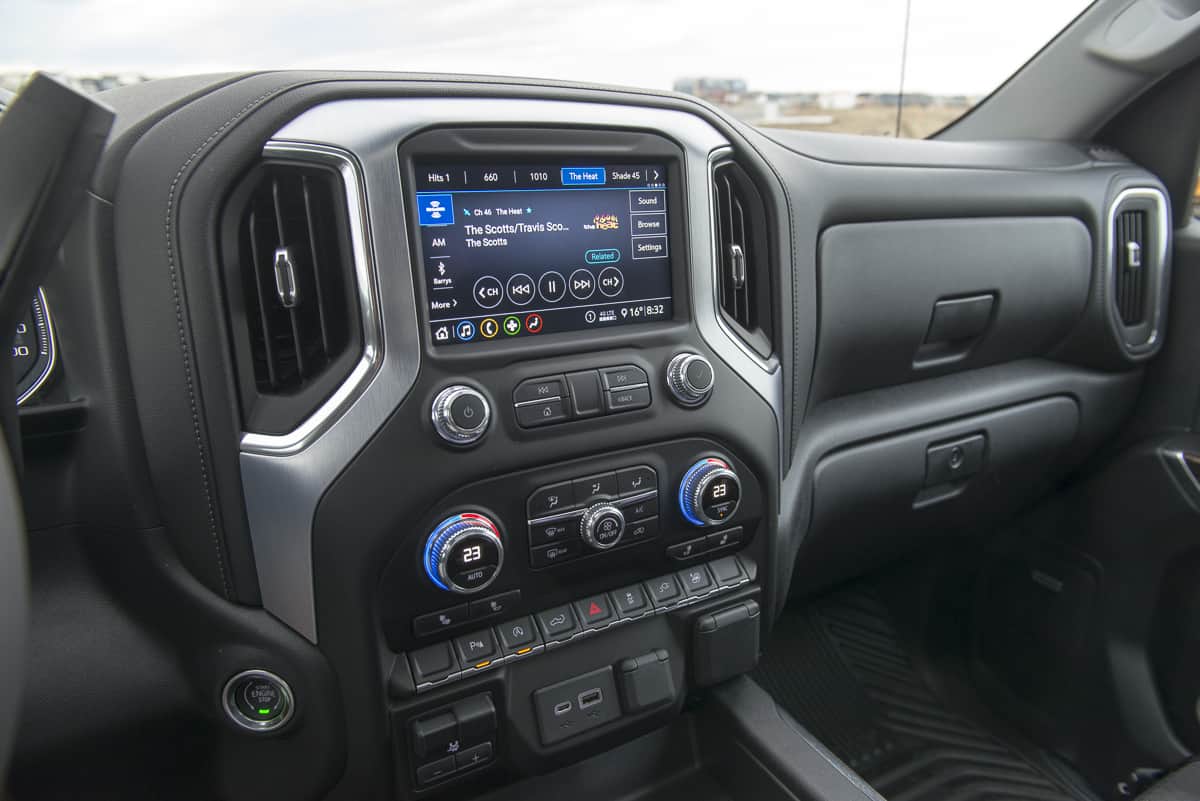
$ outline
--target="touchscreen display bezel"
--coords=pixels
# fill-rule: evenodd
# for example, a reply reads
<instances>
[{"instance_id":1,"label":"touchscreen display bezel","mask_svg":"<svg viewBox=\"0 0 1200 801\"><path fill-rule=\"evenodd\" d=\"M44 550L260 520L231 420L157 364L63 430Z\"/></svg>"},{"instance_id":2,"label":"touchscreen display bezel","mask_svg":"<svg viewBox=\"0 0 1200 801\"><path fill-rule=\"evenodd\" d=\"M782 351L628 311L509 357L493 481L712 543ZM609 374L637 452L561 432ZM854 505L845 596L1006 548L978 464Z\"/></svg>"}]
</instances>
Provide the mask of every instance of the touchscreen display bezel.
<instances>
[{"instance_id":1,"label":"touchscreen display bezel","mask_svg":"<svg viewBox=\"0 0 1200 801\"><path fill-rule=\"evenodd\" d=\"M690 318L688 268L689 254L680 148L667 138L647 133L601 130L481 128L462 129L434 129L415 136L399 148L408 212L406 221L413 255L412 270L422 339L426 353L442 358L469 358L482 352L491 353L517 349L523 352L551 352L580 349L592 343L632 342L662 334L668 327L685 325ZM417 190L416 169L435 163L482 167L498 164L522 164L573 163L585 161L600 163L622 163L663 164L667 171L667 213L672 312L668 319L577 330L548 332L540 336L473 342L468 345L438 345L432 338L430 305L421 233L416 214Z\"/></svg>"}]
</instances>

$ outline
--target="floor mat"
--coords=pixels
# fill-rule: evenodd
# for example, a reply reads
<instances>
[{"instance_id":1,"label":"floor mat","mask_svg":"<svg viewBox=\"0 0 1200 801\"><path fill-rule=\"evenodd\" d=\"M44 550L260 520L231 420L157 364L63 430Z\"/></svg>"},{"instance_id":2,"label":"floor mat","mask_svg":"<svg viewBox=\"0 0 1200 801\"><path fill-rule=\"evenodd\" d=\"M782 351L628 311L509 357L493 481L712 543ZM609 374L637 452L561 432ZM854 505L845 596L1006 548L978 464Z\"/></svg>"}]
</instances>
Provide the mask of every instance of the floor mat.
<instances>
[{"instance_id":1,"label":"floor mat","mask_svg":"<svg viewBox=\"0 0 1200 801\"><path fill-rule=\"evenodd\" d=\"M803 613L785 614L778 623L754 678L788 711L889 801L1096 801L1055 758L1039 750L1004 741L976 723L950 709L921 678L899 640L885 605L868 592L846 591L818 603Z\"/></svg>"}]
</instances>

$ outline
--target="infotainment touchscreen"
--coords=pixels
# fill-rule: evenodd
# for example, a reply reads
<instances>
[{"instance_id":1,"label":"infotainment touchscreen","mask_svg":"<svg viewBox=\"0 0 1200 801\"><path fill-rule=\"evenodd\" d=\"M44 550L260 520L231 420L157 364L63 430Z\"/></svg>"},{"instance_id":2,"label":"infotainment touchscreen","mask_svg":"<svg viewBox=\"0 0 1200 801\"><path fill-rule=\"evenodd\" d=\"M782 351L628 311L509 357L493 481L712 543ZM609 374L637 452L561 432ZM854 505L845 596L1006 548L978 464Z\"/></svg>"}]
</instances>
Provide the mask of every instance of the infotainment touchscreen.
<instances>
[{"instance_id":1,"label":"infotainment touchscreen","mask_svg":"<svg viewBox=\"0 0 1200 801\"><path fill-rule=\"evenodd\" d=\"M416 163L416 203L431 339L437 345L473 344L671 319L673 312L667 174L665 164L614 164L598 160L572 163L506 164Z\"/></svg>"}]
</instances>

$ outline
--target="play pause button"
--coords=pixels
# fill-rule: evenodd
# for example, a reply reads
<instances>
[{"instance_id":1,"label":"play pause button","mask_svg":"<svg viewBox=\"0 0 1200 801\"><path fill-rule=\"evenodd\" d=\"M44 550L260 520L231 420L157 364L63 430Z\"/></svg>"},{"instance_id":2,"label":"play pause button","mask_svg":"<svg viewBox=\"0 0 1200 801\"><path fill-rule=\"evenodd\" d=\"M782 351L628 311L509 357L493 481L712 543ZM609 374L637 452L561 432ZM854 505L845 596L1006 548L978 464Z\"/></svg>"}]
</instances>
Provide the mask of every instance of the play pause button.
<instances>
[{"instance_id":1,"label":"play pause button","mask_svg":"<svg viewBox=\"0 0 1200 801\"><path fill-rule=\"evenodd\" d=\"M566 281L561 274L556 271L549 271L540 276L538 287L539 292L544 301L550 303L554 303L562 300L566 292Z\"/></svg>"}]
</instances>

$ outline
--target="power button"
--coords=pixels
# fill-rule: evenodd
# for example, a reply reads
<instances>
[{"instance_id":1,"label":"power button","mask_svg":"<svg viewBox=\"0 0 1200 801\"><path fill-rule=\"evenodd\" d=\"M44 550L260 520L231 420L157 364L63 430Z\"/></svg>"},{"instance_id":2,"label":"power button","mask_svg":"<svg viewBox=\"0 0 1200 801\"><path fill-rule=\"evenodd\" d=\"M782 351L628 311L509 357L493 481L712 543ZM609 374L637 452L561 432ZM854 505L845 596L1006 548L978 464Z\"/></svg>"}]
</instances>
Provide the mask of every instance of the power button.
<instances>
[{"instance_id":1,"label":"power button","mask_svg":"<svg viewBox=\"0 0 1200 801\"><path fill-rule=\"evenodd\" d=\"M257 732L273 731L282 727L291 719L294 709L294 699L289 685L279 676L264 670L248 670L235 675L227 681L222 694L223 707L230 720L240 728Z\"/></svg>"}]
</instances>

